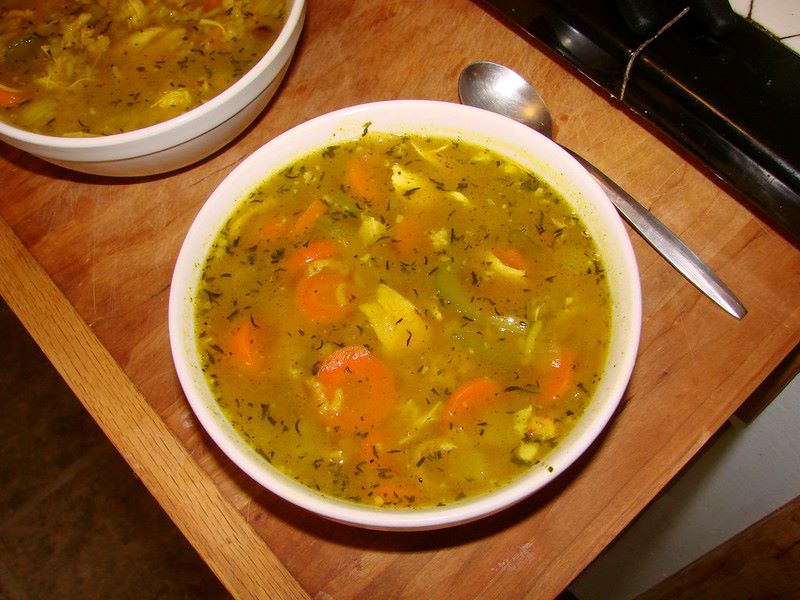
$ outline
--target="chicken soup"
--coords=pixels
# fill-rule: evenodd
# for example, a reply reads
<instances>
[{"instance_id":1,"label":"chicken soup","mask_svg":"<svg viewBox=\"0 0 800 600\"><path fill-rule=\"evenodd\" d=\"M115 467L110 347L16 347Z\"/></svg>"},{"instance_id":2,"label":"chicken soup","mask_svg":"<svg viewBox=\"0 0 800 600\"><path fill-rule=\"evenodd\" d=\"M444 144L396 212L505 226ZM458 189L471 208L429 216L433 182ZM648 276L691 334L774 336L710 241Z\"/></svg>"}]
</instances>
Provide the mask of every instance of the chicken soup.
<instances>
[{"instance_id":1,"label":"chicken soup","mask_svg":"<svg viewBox=\"0 0 800 600\"><path fill-rule=\"evenodd\" d=\"M176 117L210 100L238 80L265 54L277 37L286 19L286 1L282 0L82 0L67 2L62 0L3 0L0 4L0 118L14 126L36 133L58 136L108 135L131 131Z\"/></svg>"},{"instance_id":2,"label":"chicken soup","mask_svg":"<svg viewBox=\"0 0 800 600\"><path fill-rule=\"evenodd\" d=\"M611 322L610 292L597 247L568 202L536 175L500 155L459 139L372 133L366 125L362 138L322 148L270 176L239 203L215 240L204 264L195 302L196 345L207 381L224 414L248 443L277 469L312 489L348 501L382 507L433 507L488 493L511 482L543 460L576 423L591 400L606 358Z\"/></svg>"}]
</instances>

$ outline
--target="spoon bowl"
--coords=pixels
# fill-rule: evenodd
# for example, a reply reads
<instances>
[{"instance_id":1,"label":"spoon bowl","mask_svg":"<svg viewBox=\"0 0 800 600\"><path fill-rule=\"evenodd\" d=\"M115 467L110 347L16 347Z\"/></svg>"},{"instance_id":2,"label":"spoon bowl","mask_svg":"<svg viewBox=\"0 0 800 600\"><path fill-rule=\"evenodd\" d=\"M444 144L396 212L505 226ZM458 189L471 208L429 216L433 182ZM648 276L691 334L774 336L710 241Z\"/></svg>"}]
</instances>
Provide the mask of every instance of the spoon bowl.
<instances>
[{"instance_id":1,"label":"spoon bowl","mask_svg":"<svg viewBox=\"0 0 800 600\"><path fill-rule=\"evenodd\" d=\"M477 62L469 65L462 72L459 78L459 93L462 103L504 115L532 128L548 137L552 138L552 121L551 114L543 100L532 86L516 72L498 64L489 62Z\"/></svg>"},{"instance_id":2,"label":"spoon bowl","mask_svg":"<svg viewBox=\"0 0 800 600\"><path fill-rule=\"evenodd\" d=\"M643 238L689 281L732 316L740 319L748 312L735 295L697 255L671 231L627 192L587 160L567 148L561 146L593 176L620 213ZM480 61L468 65L461 73L458 84L459 93L462 103L503 115L527 126L552 139L552 118L549 110L533 86L513 70L492 62Z\"/></svg>"}]
</instances>

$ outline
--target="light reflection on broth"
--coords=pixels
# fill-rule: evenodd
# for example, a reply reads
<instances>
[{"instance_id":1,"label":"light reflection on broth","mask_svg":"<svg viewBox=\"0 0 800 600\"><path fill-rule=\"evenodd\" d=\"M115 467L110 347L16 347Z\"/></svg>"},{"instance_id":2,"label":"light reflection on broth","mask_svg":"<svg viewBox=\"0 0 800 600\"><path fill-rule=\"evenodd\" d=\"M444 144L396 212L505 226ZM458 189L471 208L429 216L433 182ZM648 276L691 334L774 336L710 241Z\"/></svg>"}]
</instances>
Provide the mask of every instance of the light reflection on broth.
<instances>
[{"instance_id":1,"label":"light reflection on broth","mask_svg":"<svg viewBox=\"0 0 800 600\"><path fill-rule=\"evenodd\" d=\"M197 342L207 380L224 413L250 445L286 475L331 496L375 506L420 507L443 505L492 491L510 482L543 460L580 418L592 396L607 354L611 314L609 288L596 246L568 203L530 172L492 152L455 139L389 136L368 132L359 140L323 148L269 177L240 204L217 237L206 262L195 303Z\"/></svg>"},{"instance_id":2,"label":"light reflection on broth","mask_svg":"<svg viewBox=\"0 0 800 600\"><path fill-rule=\"evenodd\" d=\"M276 39L286 19L286 0L87 0L66 3L60 0L4 0L0 5L0 118L14 126L37 133L59 136L109 135L134 130L173 118L210 100L238 80L264 55Z\"/></svg>"}]
</instances>

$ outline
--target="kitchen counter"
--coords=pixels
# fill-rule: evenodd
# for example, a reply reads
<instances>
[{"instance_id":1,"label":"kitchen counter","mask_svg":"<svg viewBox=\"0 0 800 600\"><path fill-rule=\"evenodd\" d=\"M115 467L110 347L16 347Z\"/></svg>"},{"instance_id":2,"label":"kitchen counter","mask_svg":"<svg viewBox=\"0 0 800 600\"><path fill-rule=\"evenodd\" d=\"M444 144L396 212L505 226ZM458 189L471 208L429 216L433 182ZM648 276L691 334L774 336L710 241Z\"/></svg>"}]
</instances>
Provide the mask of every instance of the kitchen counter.
<instances>
[{"instance_id":1,"label":"kitchen counter","mask_svg":"<svg viewBox=\"0 0 800 600\"><path fill-rule=\"evenodd\" d=\"M0 148L0 293L137 474L230 591L239 598L472 598L501 597L552 598L590 563L695 455L800 339L800 252L729 194L700 163L598 89L587 86L546 50L519 36L469 0L411 3L398 0L310 0L305 30L286 80L263 116L234 143L202 163L173 174L143 179L115 180L67 172L2 144ZM195 421L172 367L167 330L167 301L172 270L182 239L202 203L235 165L269 139L304 120L347 105L384 99L417 98L457 101L456 79L463 66L478 58L508 64L534 83L553 111L557 139L594 162L640 200L703 257L749 308L747 316L738 322L702 295L630 230L642 277L644 321L638 360L622 406L601 438L572 469L543 491L494 517L448 530L422 533L370 532L329 522L289 505L251 481L219 451Z\"/></svg>"}]
</instances>

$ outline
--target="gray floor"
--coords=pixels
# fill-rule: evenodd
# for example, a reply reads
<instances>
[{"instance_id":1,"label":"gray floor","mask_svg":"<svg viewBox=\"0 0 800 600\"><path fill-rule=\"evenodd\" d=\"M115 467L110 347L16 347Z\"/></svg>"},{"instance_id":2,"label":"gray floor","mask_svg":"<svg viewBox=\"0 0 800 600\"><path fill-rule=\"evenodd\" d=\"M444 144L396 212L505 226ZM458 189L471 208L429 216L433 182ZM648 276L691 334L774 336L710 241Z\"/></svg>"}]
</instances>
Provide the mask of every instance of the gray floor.
<instances>
[{"instance_id":1,"label":"gray floor","mask_svg":"<svg viewBox=\"0 0 800 600\"><path fill-rule=\"evenodd\" d=\"M0 600L73 599L223 599L229 595L127 466L13 315L0 300L0 366Z\"/></svg>"}]
</instances>

